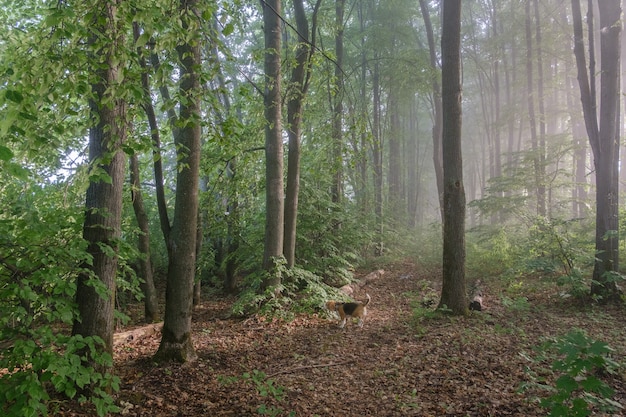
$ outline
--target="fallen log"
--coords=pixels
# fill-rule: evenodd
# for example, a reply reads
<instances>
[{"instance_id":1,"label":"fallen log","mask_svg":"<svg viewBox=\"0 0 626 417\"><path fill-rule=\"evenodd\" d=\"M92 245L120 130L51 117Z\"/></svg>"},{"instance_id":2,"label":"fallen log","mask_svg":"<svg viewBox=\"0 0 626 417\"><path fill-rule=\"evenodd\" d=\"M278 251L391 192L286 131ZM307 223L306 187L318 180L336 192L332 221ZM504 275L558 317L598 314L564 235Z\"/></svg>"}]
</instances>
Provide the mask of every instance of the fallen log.
<instances>
[{"instance_id":1,"label":"fallen log","mask_svg":"<svg viewBox=\"0 0 626 417\"><path fill-rule=\"evenodd\" d=\"M141 327L122 332L115 333L113 337L113 345L116 346L122 344L129 343L133 341L151 336L162 332L163 322L151 324Z\"/></svg>"},{"instance_id":2,"label":"fallen log","mask_svg":"<svg viewBox=\"0 0 626 417\"><path fill-rule=\"evenodd\" d=\"M381 269L368 273L364 278L363 278L355 282L342 286L340 290L349 296L353 296L354 294L359 292L366 286L372 282L380 278L384 275L384 270Z\"/></svg>"},{"instance_id":3,"label":"fallen log","mask_svg":"<svg viewBox=\"0 0 626 417\"><path fill-rule=\"evenodd\" d=\"M472 287L472 291L471 300L468 308L472 311L482 311L484 307L483 304L483 292L481 280L477 280Z\"/></svg>"}]
</instances>

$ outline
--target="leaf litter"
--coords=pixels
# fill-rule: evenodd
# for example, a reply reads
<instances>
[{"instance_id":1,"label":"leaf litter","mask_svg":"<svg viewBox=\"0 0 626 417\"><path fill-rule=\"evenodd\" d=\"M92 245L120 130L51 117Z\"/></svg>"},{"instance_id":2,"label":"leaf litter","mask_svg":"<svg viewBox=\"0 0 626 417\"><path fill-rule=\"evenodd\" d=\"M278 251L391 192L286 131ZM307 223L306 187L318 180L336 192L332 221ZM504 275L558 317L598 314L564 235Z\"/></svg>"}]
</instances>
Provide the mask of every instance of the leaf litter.
<instances>
[{"instance_id":1,"label":"leaf litter","mask_svg":"<svg viewBox=\"0 0 626 417\"><path fill-rule=\"evenodd\" d=\"M337 328L337 320L327 317L322 310L316 315L299 315L290 322L253 317L243 320L230 317L229 310L234 299L212 296L194 310L193 339L199 360L189 364L156 365L151 359L160 344L160 332L115 346L115 372L121 379L120 391L115 394L116 402L125 416L321 416L541 416L548 412L539 406L539 397L546 394L533 383L538 375L548 384L556 378L549 370L550 363L539 364L528 359L545 338L564 334L573 328L581 328L597 339L606 341L615 350L614 357L623 362L626 346L623 308L572 306L559 299L556 288L548 286L527 296L528 303L518 305L504 304L506 289L496 282L489 282L484 295L485 310L461 318L435 313L432 297L440 291L440 274L420 273L418 266L408 263L393 266L366 289L372 298L363 329L351 321L344 330ZM613 400L626 406L626 386L623 372L606 380L616 392ZM92 415L71 403L60 406L59 414L69 416ZM365 298L359 292L354 298Z\"/></svg>"}]
</instances>

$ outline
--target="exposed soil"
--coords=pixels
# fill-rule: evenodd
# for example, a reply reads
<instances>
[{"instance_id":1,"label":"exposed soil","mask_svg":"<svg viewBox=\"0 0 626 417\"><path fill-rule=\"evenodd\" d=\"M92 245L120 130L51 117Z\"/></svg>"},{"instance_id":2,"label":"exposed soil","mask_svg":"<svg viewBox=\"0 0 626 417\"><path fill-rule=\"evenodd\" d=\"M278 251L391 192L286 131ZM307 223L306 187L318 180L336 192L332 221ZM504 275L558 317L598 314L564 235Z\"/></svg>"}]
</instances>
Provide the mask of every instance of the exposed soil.
<instances>
[{"instance_id":1,"label":"exposed soil","mask_svg":"<svg viewBox=\"0 0 626 417\"><path fill-rule=\"evenodd\" d=\"M150 334L116 347L114 366L123 383L115 399L126 416L255 416L260 415L343 416L540 416L548 413L538 405L537 396L544 393L534 388L520 392L520 386L531 381L527 367L551 380L551 374L527 360L544 336L562 335L575 327L582 328L591 336L608 342L615 350L615 358L623 362L626 346L625 313L621 308L573 307L559 300L556 287L526 285L507 295L509 300L520 300L523 294L529 301L502 305L501 289L493 282L484 283L484 310L461 318L430 314L414 315L413 306L439 300L440 274L429 274L409 262L394 267L367 287L372 298L364 328L359 328L354 321L341 330L327 316L298 316L293 322L266 321L256 317L243 320L228 317L231 300L207 299L194 311L194 343L200 358L192 364L158 366L150 360L158 347L160 334ZM623 374L602 377L617 391L613 399L626 406L626 386ZM70 406L65 415L92 415ZM366 294L356 294L358 300Z\"/></svg>"}]
</instances>

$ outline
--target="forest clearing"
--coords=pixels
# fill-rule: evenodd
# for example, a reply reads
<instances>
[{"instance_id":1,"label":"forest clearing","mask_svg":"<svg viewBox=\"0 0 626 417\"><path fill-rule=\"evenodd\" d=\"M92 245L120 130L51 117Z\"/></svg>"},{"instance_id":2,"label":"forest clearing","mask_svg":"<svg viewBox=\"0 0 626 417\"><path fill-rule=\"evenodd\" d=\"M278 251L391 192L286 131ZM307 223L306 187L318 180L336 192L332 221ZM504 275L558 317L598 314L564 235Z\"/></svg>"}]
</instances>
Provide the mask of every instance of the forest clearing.
<instances>
[{"instance_id":1,"label":"forest clearing","mask_svg":"<svg viewBox=\"0 0 626 417\"><path fill-rule=\"evenodd\" d=\"M613 357L624 358L626 344L623 308L581 308L559 299L557 287L539 278L503 288L496 280L485 282L484 310L464 318L435 314L433 308L421 306L437 300L441 273L421 270L419 266L406 262L387 269L384 275L366 288L372 299L363 329L350 322L343 331L336 326L337 320L320 315L301 315L291 322L263 320L258 317L240 319L230 318L230 301L215 296L204 300L195 310L193 322L194 343L199 357L196 362L183 365L175 364L159 367L151 360L159 345L160 333L117 344L115 350L115 370L122 382L116 401L126 416L254 416L259 415L334 416L541 416L548 413L538 405L537 395L547 396L546 392L533 388L520 392L521 387L532 382L531 372L549 379L548 363L533 363L528 359L539 355L534 349L549 337L560 336L575 328L583 329L593 339L606 341L614 350ZM626 404L626 384L622 374L606 375L603 379L615 390L614 401ZM88 410L61 405L60 415L72 416L92 415ZM355 299L365 298L360 292Z\"/></svg>"}]
</instances>

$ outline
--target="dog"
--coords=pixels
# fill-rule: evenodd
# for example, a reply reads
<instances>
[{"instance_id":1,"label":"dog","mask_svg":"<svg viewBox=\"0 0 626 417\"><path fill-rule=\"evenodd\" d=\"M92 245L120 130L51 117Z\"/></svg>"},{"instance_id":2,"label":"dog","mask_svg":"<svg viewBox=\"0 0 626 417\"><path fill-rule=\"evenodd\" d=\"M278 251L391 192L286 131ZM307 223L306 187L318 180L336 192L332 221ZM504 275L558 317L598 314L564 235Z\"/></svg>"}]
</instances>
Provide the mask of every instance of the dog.
<instances>
[{"instance_id":1,"label":"dog","mask_svg":"<svg viewBox=\"0 0 626 417\"><path fill-rule=\"evenodd\" d=\"M363 323L367 313L366 306L371 302L371 297L366 293L367 300L364 302L350 302L346 303L333 301L329 301L326 303L326 307L329 311L333 311L338 313L340 317L339 327L342 328L346 325L348 317L357 318L359 319L358 323L359 327L363 327Z\"/></svg>"}]
</instances>

